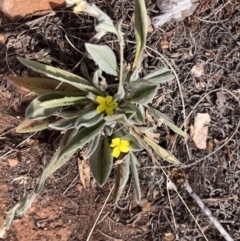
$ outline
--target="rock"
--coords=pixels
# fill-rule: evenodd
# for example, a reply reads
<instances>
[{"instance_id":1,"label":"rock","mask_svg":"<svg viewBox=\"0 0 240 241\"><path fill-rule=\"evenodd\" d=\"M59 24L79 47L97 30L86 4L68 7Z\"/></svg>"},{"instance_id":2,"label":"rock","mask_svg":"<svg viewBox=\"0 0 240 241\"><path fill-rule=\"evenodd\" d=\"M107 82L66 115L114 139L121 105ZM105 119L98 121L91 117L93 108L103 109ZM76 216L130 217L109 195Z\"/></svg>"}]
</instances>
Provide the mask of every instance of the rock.
<instances>
[{"instance_id":1,"label":"rock","mask_svg":"<svg viewBox=\"0 0 240 241\"><path fill-rule=\"evenodd\" d=\"M10 167L14 167L18 165L19 164L19 160L17 159L8 159L8 162Z\"/></svg>"},{"instance_id":2,"label":"rock","mask_svg":"<svg viewBox=\"0 0 240 241\"><path fill-rule=\"evenodd\" d=\"M33 14L41 15L44 14L49 11L58 7L65 5L65 0L0 0L0 11L2 11L5 15L11 19L14 19L20 17L25 17L26 15Z\"/></svg>"},{"instance_id":3,"label":"rock","mask_svg":"<svg viewBox=\"0 0 240 241\"><path fill-rule=\"evenodd\" d=\"M0 46L3 45L4 45L6 38L5 34L0 32Z\"/></svg>"}]
</instances>

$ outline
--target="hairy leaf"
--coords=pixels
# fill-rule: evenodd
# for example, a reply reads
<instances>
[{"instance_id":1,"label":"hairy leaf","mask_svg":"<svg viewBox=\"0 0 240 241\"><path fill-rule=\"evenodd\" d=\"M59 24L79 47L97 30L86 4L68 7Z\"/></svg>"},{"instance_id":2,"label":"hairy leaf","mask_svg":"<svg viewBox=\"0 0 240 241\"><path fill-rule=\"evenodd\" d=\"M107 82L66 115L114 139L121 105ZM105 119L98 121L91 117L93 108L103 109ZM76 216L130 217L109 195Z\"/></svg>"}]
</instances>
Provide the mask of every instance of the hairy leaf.
<instances>
[{"instance_id":1,"label":"hairy leaf","mask_svg":"<svg viewBox=\"0 0 240 241\"><path fill-rule=\"evenodd\" d=\"M74 96L84 94L79 89L71 85L66 83L62 83L59 81L54 79L46 78L23 77L9 76L8 76L7 79L14 84L19 87L22 91L32 92L38 95L44 94L53 91L61 94L65 94Z\"/></svg>"},{"instance_id":2,"label":"hairy leaf","mask_svg":"<svg viewBox=\"0 0 240 241\"><path fill-rule=\"evenodd\" d=\"M54 122L50 124L49 125L48 127L55 130L65 130L63 131L74 128L75 126L76 116L75 118L67 119L62 119Z\"/></svg>"},{"instance_id":3,"label":"hairy leaf","mask_svg":"<svg viewBox=\"0 0 240 241\"><path fill-rule=\"evenodd\" d=\"M84 159L86 159L90 157L96 149L98 147L97 143L99 143L101 135L101 133L99 134L93 139L89 142L88 147L87 153L84 155Z\"/></svg>"},{"instance_id":4,"label":"hairy leaf","mask_svg":"<svg viewBox=\"0 0 240 241\"><path fill-rule=\"evenodd\" d=\"M117 76L119 71L117 64L115 55L114 53L109 46L105 45L97 45L86 43L85 45L88 52L92 57L97 65L105 72L112 75Z\"/></svg>"},{"instance_id":5,"label":"hairy leaf","mask_svg":"<svg viewBox=\"0 0 240 241\"><path fill-rule=\"evenodd\" d=\"M59 107L49 107L51 108L41 106L41 105L43 102L55 99L59 99L65 97L61 94L59 94L52 92L54 93L47 93L40 96L34 99L29 105L26 110L26 117L29 119L34 119L43 118L47 117L51 115L59 109Z\"/></svg>"},{"instance_id":6,"label":"hairy leaf","mask_svg":"<svg viewBox=\"0 0 240 241\"><path fill-rule=\"evenodd\" d=\"M144 135L144 140L158 155L165 160L171 163L176 164L180 164L180 161L172 154L167 150L161 147L153 141L145 136Z\"/></svg>"},{"instance_id":7,"label":"hairy leaf","mask_svg":"<svg viewBox=\"0 0 240 241\"><path fill-rule=\"evenodd\" d=\"M36 120L32 120L26 119L19 124L16 129L16 132L19 133L29 133L43 130L48 128L49 123L54 120L51 118L46 118L48 119Z\"/></svg>"},{"instance_id":8,"label":"hairy leaf","mask_svg":"<svg viewBox=\"0 0 240 241\"><path fill-rule=\"evenodd\" d=\"M187 134L183 131L170 121L170 119L164 115L164 114L153 108L149 106L147 106L148 109L150 114L156 119L160 119L159 118L163 119L164 123L171 129L176 133L182 136L183 137L187 137Z\"/></svg>"},{"instance_id":9,"label":"hairy leaf","mask_svg":"<svg viewBox=\"0 0 240 241\"><path fill-rule=\"evenodd\" d=\"M99 134L103 129L105 125L105 121L102 120L102 121L91 127L86 128L86 127L83 128L78 131L61 151L59 159L60 158L61 158L72 152L75 152L76 150L81 148L95 138L95 136Z\"/></svg>"},{"instance_id":10,"label":"hairy leaf","mask_svg":"<svg viewBox=\"0 0 240 241\"><path fill-rule=\"evenodd\" d=\"M153 83L157 84L164 83L170 81L174 79L174 75L171 72L167 67L163 67L161 68L156 70L152 72L143 78L144 79L148 80Z\"/></svg>"},{"instance_id":11,"label":"hairy leaf","mask_svg":"<svg viewBox=\"0 0 240 241\"><path fill-rule=\"evenodd\" d=\"M130 163L130 159L129 155L127 155L121 164L117 165L116 168L115 172L116 172L115 182L115 186L113 192L113 199L114 199L113 203L116 204L120 197L128 180L129 176Z\"/></svg>"},{"instance_id":12,"label":"hairy leaf","mask_svg":"<svg viewBox=\"0 0 240 241\"><path fill-rule=\"evenodd\" d=\"M96 88L91 85L88 81L81 77L66 71L47 65L41 64L34 61L29 60L19 57L18 58L18 59L21 63L37 72L45 75L51 78L53 78L65 83L69 84L81 90L81 91L88 92L100 93Z\"/></svg>"},{"instance_id":13,"label":"hairy leaf","mask_svg":"<svg viewBox=\"0 0 240 241\"><path fill-rule=\"evenodd\" d=\"M132 175L134 186L134 192L137 203L139 204L141 200L141 191L139 177L137 167L141 165L140 164L137 159L135 155L131 152L130 155L130 162Z\"/></svg>"},{"instance_id":14,"label":"hairy leaf","mask_svg":"<svg viewBox=\"0 0 240 241\"><path fill-rule=\"evenodd\" d=\"M73 97L71 96L64 96L66 97L54 99L45 101L39 104L41 105L38 106L47 108L60 107L74 105L81 104L89 102L88 98L84 96Z\"/></svg>"},{"instance_id":15,"label":"hairy leaf","mask_svg":"<svg viewBox=\"0 0 240 241\"><path fill-rule=\"evenodd\" d=\"M136 115L135 116L135 120L136 120L138 124L145 124L144 113L144 107L141 105L139 105L137 106L131 103L128 103L128 108L129 108L135 111Z\"/></svg>"},{"instance_id":16,"label":"hairy leaf","mask_svg":"<svg viewBox=\"0 0 240 241\"><path fill-rule=\"evenodd\" d=\"M106 182L109 175L110 174L113 163L113 159L111 151L111 148L109 144L107 136L105 135L103 139L99 142L94 144L98 146L97 147L93 154L90 157L90 166L93 176L96 180L98 184L102 187Z\"/></svg>"},{"instance_id":17,"label":"hairy leaf","mask_svg":"<svg viewBox=\"0 0 240 241\"><path fill-rule=\"evenodd\" d=\"M132 135L131 134L127 134L123 136L122 139L124 139L128 140L130 144L131 150L135 151L139 151L143 149L143 147L139 141Z\"/></svg>"},{"instance_id":18,"label":"hairy leaf","mask_svg":"<svg viewBox=\"0 0 240 241\"><path fill-rule=\"evenodd\" d=\"M128 95L127 99L131 102L139 104L146 105L152 101L157 92L158 88L158 86L153 84L150 82L146 80L138 80L129 84L128 87L131 90L129 95Z\"/></svg>"},{"instance_id":19,"label":"hairy leaf","mask_svg":"<svg viewBox=\"0 0 240 241\"><path fill-rule=\"evenodd\" d=\"M119 114L115 114L111 116L105 116L104 119L105 120L108 122L112 122L117 121L125 125L129 126L133 125L133 122L127 118L126 114L122 114L123 113Z\"/></svg>"},{"instance_id":20,"label":"hairy leaf","mask_svg":"<svg viewBox=\"0 0 240 241\"><path fill-rule=\"evenodd\" d=\"M134 61L132 68L133 72L136 69L141 58L141 56L145 48L146 44L146 40L148 25L147 13L146 9L145 2L144 0L135 0L135 23L135 27L136 47L136 53Z\"/></svg>"}]
</instances>

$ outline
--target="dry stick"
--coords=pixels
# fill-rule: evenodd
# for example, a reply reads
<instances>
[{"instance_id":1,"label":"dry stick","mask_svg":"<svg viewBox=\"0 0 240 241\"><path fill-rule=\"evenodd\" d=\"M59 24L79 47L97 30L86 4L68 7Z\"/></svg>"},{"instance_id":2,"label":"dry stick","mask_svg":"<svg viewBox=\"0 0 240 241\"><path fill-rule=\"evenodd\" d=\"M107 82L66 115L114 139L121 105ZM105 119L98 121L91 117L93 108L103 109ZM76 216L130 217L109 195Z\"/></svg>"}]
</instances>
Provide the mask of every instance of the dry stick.
<instances>
[{"instance_id":1,"label":"dry stick","mask_svg":"<svg viewBox=\"0 0 240 241\"><path fill-rule=\"evenodd\" d=\"M32 134L23 141L16 146L16 148L20 147L22 145L29 139L37 133L38 132L35 132ZM13 150L11 150L7 152L1 156L0 155L0 159L4 158L5 157L13 152Z\"/></svg>"},{"instance_id":2,"label":"dry stick","mask_svg":"<svg viewBox=\"0 0 240 241\"><path fill-rule=\"evenodd\" d=\"M210 210L206 207L202 201L197 195L197 194L193 192L193 190L189 184L188 181L184 181L186 182L182 185L184 186L186 190L196 202L201 209L204 214L209 218L212 223L218 230L224 238L228 241L234 241L227 232L222 226L219 222L212 214Z\"/></svg>"},{"instance_id":3,"label":"dry stick","mask_svg":"<svg viewBox=\"0 0 240 241\"><path fill-rule=\"evenodd\" d=\"M89 241L94 230L97 224L101 214L102 214L104 208L113 190L115 185L114 184L110 191L100 211L94 223L92 228L91 229L86 241Z\"/></svg>"}]
</instances>

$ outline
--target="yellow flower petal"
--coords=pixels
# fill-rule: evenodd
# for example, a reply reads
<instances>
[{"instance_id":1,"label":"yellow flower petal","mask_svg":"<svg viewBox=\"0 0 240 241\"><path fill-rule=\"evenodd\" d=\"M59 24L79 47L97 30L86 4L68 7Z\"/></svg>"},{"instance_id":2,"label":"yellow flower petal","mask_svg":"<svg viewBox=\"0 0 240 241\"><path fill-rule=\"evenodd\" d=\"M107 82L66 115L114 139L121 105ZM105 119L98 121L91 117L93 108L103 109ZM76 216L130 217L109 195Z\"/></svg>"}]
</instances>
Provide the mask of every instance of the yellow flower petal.
<instances>
[{"instance_id":1,"label":"yellow flower petal","mask_svg":"<svg viewBox=\"0 0 240 241\"><path fill-rule=\"evenodd\" d=\"M106 110L106 106L104 104L100 104L97 108L97 112L100 113Z\"/></svg>"},{"instance_id":2,"label":"yellow flower petal","mask_svg":"<svg viewBox=\"0 0 240 241\"><path fill-rule=\"evenodd\" d=\"M119 145L120 145L120 140L121 142L120 138L115 138L113 139L112 140L111 147L115 147Z\"/></svg>"},{"instance_id":3,"label":"yellow flower petal","mask_svg":"<svg viewBox=\"0 0 240 241\"><path fill-rule=\"evenodd\" d=\"M106 107L106 111L107 115L111 116L112 114L113 116L113 108L111 107Z\"/></svg>"},{"instance_id":4,"label":"yellow flower petal","mask_svg":"<svg viewBox=\"0 0 240 241\"><path fill-rule=\"evenodd\" d=\"M127 146L125 147L129 146L129 141L127 140L121 140L121 141L120 145L123 146Z\"/></svg>"},{"instance_id":5,"label":"yellow flower petal","mask_svg":"<svg viewBox=\"0 0 240 241\"><path fill-rule=\"evenodd\" d=\"M97 96L96 101L97 103L102 104L106 104L106 101L105 97L99 96Z\"/></svg>"},{"instance_id":6,"label":"yellow flower petal","mask_svg":"<svg viewBox=\"0 0 240 241\"><path fill-rule=\"evenodd\" d=\"M108 106L113 108L113 109L117 108L118 104L118 103L114 101L115 102L113 102L109 104L108 105Z\"/></svg>"},{"instance_id":7,"label":"yellow flower petal","mask_svg":"<svg viewBox=\"0 0 240 241\"><path fill-rule=\"evenodd\" d=\"M120 148L118 146L114 148L112 152L112 156L116 158L118 158L120 154Z\"/></svg>"},{"instance_id":8,"label":"yellow flower petal","mask_svg":"<svg viewBox=\"0 0 240 241\"><path fill-rule=\"evenodd\" d=\"M129 147L127 146L120 145L119 147L120 151L124 153L128 153L129 151Z\"/></svg>"},{"instance_id":9,"label":"yellow flower petal","mask_svg":"<svg viewBox=\"0 0 240 241\"><path fill-rule=\"evenodd\" d=\"M107 105L111 103L113 99L113 97L111 96L106 96L105 100L107 104Z\"/></svg>"}]
</instances>

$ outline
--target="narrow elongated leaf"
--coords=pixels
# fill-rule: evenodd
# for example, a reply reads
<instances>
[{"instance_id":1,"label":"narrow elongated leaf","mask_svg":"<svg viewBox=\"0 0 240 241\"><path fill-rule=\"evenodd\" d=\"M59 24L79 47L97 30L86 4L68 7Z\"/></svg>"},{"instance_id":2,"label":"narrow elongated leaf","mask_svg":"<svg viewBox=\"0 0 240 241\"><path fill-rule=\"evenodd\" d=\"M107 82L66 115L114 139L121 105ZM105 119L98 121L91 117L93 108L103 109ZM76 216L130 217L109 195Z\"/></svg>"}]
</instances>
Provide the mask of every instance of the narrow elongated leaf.
<instances>
[{"instance_id":1,"label":"narrow elongated leaf","mask_svg":"<svg viewBox=\"0 0 240 241\"><path fill-rule=\"evenodd\" d=\"M152 72L143 78L144 79L148 80L153 83L158 84L167 82L173 80L175 78L173 74L171 72L167 67L162 67L164 68L161 68Z\"/></svg>"},{"instance_id":2,"label":"narrow elongated leaf","mask_svg":"<svg viewBox=\"0 0 240 241\"><path fill-rule=\"evenodd\" d=\"M141 56L145 48L146 44L146 40L148 25L147 13L146 9L145 2L144 0L135 0L135 23L135 27L136 47L136 53L134 61L132 68L133 72L136 69L141 58Z\"/></svg>"},{"instance_id":3,"label":"narrow elongated leaf","mask_svg":"<svg viewBox=\"0 0 240 241\"><path fill-rule=\"evenodd\" d=\"M71 108L64 110L61 109L55 113L54 112L54 116L60 117L65 119L74 118L72 117L77 117L83 113L83 110L69 109Z\"/></svg>"},{"instance_id":4,"label":"narrow elongated leaf","mask_svg":"<svg viewBox=\"0 0 240 241\"><path fill-rule=\"evenodd\" d=\"M113 159L110 146L106 134L103 139L98 143L96 143L94 144L98 146L97 147L93 154L90 157L90 165L91 171L98 184L102 187L106 182L109 175L110 174L113 163Z\"/></svg>"},{"instance_id":5,"label":"narrow elongated leaf","mask_svg":"<svg viewBox=\"0 0 240 241\"><path fill-rule=\"evenodd\" d=\"M75 128L80 129L78 128L85 127L90 127L98 123L102 120L103 120L104 114L100 113L101 114L98 114L92 118L88 120L86 120L78 121L77 126L75 122Z\"/></svg>"},{"instance_id":6,"label":"narrow elongated leaf","mask_svg":"<svg viewBox=\"0 0 240 241\"><path fill-rule=\"evenodd\" d=\"M123 136L122 139L124 139L128 140L130 144L131 150L135 151L139 151L143 149L143 147L139 141L131 134L127 134Z\"/></svg>"},{"instance_id":7,"label":"narrow elongated leaf","mask_svg":"<svg viewBox=\"0 0 240 241\"><path fill-rule=\"evenodd\" d=\"M38 106L43 107L50 108L57 107L61 107L65 106L81 104L89 102L88 98L84 96L72 97L73 96L69 97L66 96L66 97L54 99L45 101L39 104L41 105Z\"/></svg>"},{"instance_id":8,"label":"narrow elongated leaf","mask_svg":"<svg viewBox=\"0 0 240 241\"><path fill-rule=\"evenodd\" d=\"M63 95L55 93L48 93L40 96L33 100L29 105L26 110L26 117L29 119L34 119L43 118L47 117L51 115L59 109L59 107L53 107L47 108L49 107L44 107L40 106L43 102L55 99L59 99L64 97Z\"/></svg>"},{"instance_id":9,"label":"narrow elongated leaf","mask_svg":"<svg viewBox=\"0 0 240 241\"><path fill-rule=\"evenodd\" d=\"M163 119L164 123L171 129L176 133L182 136L183 137L187 137L187 134L179 128L174 124L171 121L171 120L162 113L155 109L149 106L147 106L148 109L150 114L156 119L160 119L159 118Z\"/></svg>"},{"instance_id":10,"label":"narrow elongated leaf","mask_svg":"<svg viewBox=\"0 0 240 241\"><path fill-rule=\"evenodd\" d=\"M21 63L37 72L45 75L51 78L53 78L65 83L69 84L85 92L88 92L101 93L94 87L85 79L69 72L50 66L38 63L37 62L18 57L18 59Z\"/></svg>"},{"instance_id":11,"label":"narrow elongated leaf","mask_svg":"<svg viewBox=\"0 0 240 241\"><path fill-rule=\"evenodd\" d=\"M129 84L128 88L131 90L129 95L127 98L129 101L135 103L145 105L151 102L156 94L158 89L158 86L146 80L138 80Z\"/></svg>"},{"instance_id":12,"label":"narrow elongated leaf","mask_svg":"<svg viewBox=\"0 0 240 241\"><path fill-rule=\"evenodd\" d=\"M129 176L130 163L130 159L129 155L127 155L121 164L117 165L116 167L116 171L115 186L113 192L113 199L114 199L113 203L116 204L120 197L128 180Z\"/></svg>"},{"instance_id":13,"label":"narrow elongated leaf","mask_svg":"<svg viewBox=\"0 0 240 241\"><path fill-rule=\"evenodd\" d=\"M105 120L108 122L112 122L117 121L125 125L126 125L130 126L134 124L133 122L126 117L126 115L121 113L122 114L115 114L111 116L105 116L104 119Z\"/></svg>"},{"instance_id":14,"label":"narrow elongated leaf","mask_svg":"<svg viewBox=\"0 0 240 241\"><path fill-rule=\"evenodd\" d=\"M101 135L101 133L99 134L93 139L89 142L87 153L84 155L84 159L86 159L90 157L94 152L98 146L97 143L99 143Z\"/></svg>"},{"instance_id":15,"label":"narrow elongated leaf","mask_svg":"<svg viewBox=\"0 0 240 241\"><path fill-rule=\"evenodd\" d=\"M105 72L112 75L117 76L119 71L117 64L115 55L114 53L109 46L105 45L97 45L86 43L85 45L88 52L92 57L96 64Z\"/></svg>"},{"instance_id":16,"label":"narrow elongated leaf","mask_svg":"<svg viewBox=\"0 0 240 241\"><path fill-rule=\"evenodd\" d=\"M51 118L46 118L48 119L36 120L32 120L26 119L19 124L16 129L16 132L19 133L30 133L43 130L48 128L49 123L54 120Z\"/></svg>"},{"instance_id":17,"label":"narrow elongated leaf","mask_svg":"<svg viewBox=\"0 0 240 241\"><path fill-rule=\"evenodd\" d=\"M87 80L91 80L91 78L89 74L89 72L87 68L85 63L83 62L82 62L80 67L81 71L81 72L83 75Z\"/></svg>"},{"instance_id":18,"label":"narrow elongated leaf","mask_svg":"<svg viewBox=\"0 0 240 241\"><path fill-rule=\"evenodd\" d=\"M137 106L131 103L128 103L128 108L132 109L134 110L136 114L135 116L135 120L140 124L145 124L144 111L144 109L142 105L139 105Z\"/></svg>"},{"instance_id":19,"label":"narrow elongated leaf","mask_svg":"<svg viewBox=\"0 0 240 241\"><path fill-rule=\"evenodd\" d=\"M82 92L77 88L69 84L65 83L60 84L61 82L57 80L48 78L42 78L24 77L8 76L7 79L14 84L19 87L22 91L32 92L38 95L44 94L49 92L54 91L61 94L62 93L68 93L68 95L77 96L75 95L80 95L84 92Z\"/></svg>"},{"instance_id":20,"label":"narrow elongated leaf","mask_svg":"<svg viewBox=\"0 0 240 241\"><path fill-rule=\"evenodd\" d=\"M139 204L141 200L141 191L139 177L137 167L141 166L140 165L140 164L137 159L135 155L131 152L130 155L130 162L132 175L134 186L134 192L137 203Z\"/></svg>"},{"instance_id":21,"label":"narrow elongated leaf","mask_svg":"<svg viewBox=\"0 0 240 241\"><path fill-rule=\"evenodd\" d=\"M53 123L49 124L49 126L48 127L55 130L64 130L73 129L75 126L76 116L75 118L67 119L63 119L56 121Z\"/></svg>"},{"instance_id":22,"label":"narrow elongated leaf","mask_svg":"<svg viewBox=\"0 0 240 241\"><path fill-rule=\"evenodd\" d=\"M86 123L93 118L99 115L96 109L92 106L89 107L82 111L82 112L77 119L75 123L75 127L78 128L80 128L80 126L85 123Z\"/></svg>"},{"instance_id":23,"label":"narrow elongated leaf","mask_svg":"<svg viewBox=\"0 0 240 241\"><path fill-rule=\"evenodd\" d=\"M93 126L88 128L84 128L78 131L67 144L60 153L59 158L61 158L72 152L74 152L78 149L81 148L95 138L95 136L99 134L103 129L105 125L105 121L100 121L99 123Z\"/></svg>"},{"instance_id":24,"label":"narrow elongated leaf","mask_svg":"<svg viewBox=\"0 0 240 241\"><path fill-rule=\"evenodd\" d=\"M144 140L158 155L165 160L171 163L176 164L180 164L180 161L173 155L167 150L161 147L153 141L150 139L148 137L144 136Z\"/></svg>"},{"instance_id":25,"label":"narrow elongated leaf","mask_svg":"<svg viewBox=\"0 0 240 241\"><path fill-rule=\"evenodd\" d=\"M106 23L108 22L102 22L98 24L95 28L95 29L97 32L101 31L110 32L117 35L117 32L116 27L111 23L113 22Z\"/></svg>"}]
</instances>

